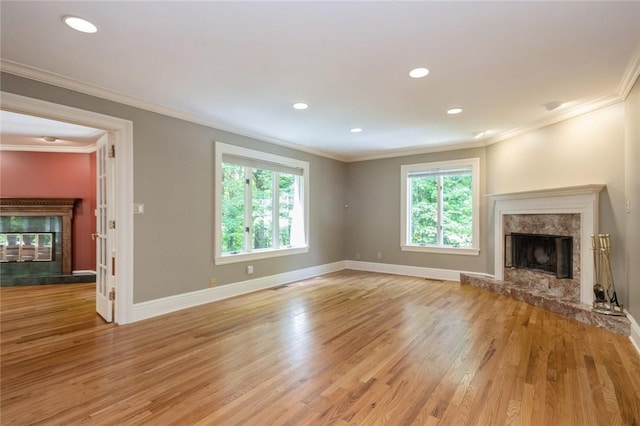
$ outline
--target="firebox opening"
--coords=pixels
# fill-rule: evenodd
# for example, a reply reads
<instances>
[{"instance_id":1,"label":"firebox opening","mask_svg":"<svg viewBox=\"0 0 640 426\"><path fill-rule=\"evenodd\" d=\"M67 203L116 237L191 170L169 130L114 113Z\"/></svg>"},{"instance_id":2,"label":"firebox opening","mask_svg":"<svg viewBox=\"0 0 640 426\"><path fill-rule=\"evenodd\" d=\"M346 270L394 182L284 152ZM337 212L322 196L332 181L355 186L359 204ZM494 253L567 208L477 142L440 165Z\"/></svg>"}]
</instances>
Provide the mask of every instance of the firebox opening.
<instances>
[{"instance_id":1,"label":"firebox opening","mask_svg":"<svg viewBox=\"0 0 640 426\"><path fill-rule=\"evenodd\" d=\"M0 233L0 262L50 262L54 261L55 245L55 233L51 232L16 232L12 233Z\"/></svg>"},{"instance_id":2,"label":"firebox opening","mask_svg":"<svg viewBox=\"0 0 640 426\"><path fill-rule=\"evenodd\" d=\"M572 251L573 245L573 238L569 236L512 233L505 235L505 266L513 268L528 269L534 270L554 275L559 278L573 278L573 255Z\"/></svg>"}]
</instances>

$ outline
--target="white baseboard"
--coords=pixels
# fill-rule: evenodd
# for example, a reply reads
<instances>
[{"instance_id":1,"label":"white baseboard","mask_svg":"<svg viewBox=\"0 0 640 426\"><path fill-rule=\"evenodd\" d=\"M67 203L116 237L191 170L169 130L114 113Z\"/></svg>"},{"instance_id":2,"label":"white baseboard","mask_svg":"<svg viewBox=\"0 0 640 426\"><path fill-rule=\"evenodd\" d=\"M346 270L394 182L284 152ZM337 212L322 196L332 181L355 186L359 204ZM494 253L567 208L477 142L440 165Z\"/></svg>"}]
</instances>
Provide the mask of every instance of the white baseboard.
<instances>
[{"instance_id":1,"label":"white baseboard","mask_svg":"<svg viewBox=\"0 0 640 426\"><path fill-rule=\"evenodd\" d=\"M139 321L179 310L265 289L276 287L289 283L325 274L342 270L346 268L344 261L332 263L288 272L244 281L196 291L133 304L131 322Z\"/></svg>"},{"instance_id":2,"label":"white baseboard","mask_svg":"<svg viewBox=\"0 0 640 426\"><path fill-rule=\"evenodd\" d=\"M138 321L192 307L236 296L283 285L289 283L321 275L346 269L411 276L450 281L460 281L460 273L465 271L450 270L411 266L347 260L283 273L191 292L133 304L131 323ZM491 276L484 273L468 272L472 274Z\"/></svg>"},{"instance_id":3,"label":"white baseboard","mask_svg":"<svg viewBox=\"0 0 640 426\"><path fill-rule=\"evenodd\" d=\"M73 272L72 270L72 275L88 275L92 274L95 275L96 273L96 271L90 270L74 270Z\"/></svg>"},{"instance_id":4,"label":"white baseboard","mask_svg":"<svg viewBox=\"0 0 640 426\"><path fill-rule=\"evenodd\" d=\"M465 273L465 271L443 269L422 267L401 265L346 260L346 269L373 272L422 277L426 278L460 282L460 273ZM483 273L472 272L468 272L471 274L494 277Z\"/></svg>"},{"instance_id":5,"label":"white baseboard","mask_svg":"<svg viewBox=\"0 0 640 426\"><path fill-rule=\"evenodd\" d=\"M640 355L640 326L636 320L627 312L626 311L626 315L629 320L630 320L631 324L631 334L629 338L630 338L631 342L638 352Z\"/></svg>"}]
</instances>

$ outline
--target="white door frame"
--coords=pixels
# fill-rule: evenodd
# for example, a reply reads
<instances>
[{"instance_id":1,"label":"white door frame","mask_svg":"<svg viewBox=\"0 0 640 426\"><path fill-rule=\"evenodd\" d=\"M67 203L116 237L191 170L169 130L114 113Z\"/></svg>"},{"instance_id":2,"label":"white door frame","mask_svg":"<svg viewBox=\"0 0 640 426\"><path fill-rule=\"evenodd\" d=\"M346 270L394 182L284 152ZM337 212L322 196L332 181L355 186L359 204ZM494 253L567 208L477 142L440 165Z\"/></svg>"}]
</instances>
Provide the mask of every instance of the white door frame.
<instances>
[{"instance_id":1,"label":"white door frame","mask_svg":"<svg viewBox=\"0 0 640 426\"><path fill-rule=\"evenodd\" d=\"M115 237L115 245L118 249L118 256L116 260L116 277L115 290L116 294L114 323L125 324L133 320L133 215L133 123L130 121L71 107L0 91L0 109L8 111L86 126L113 133L116 152L115 174L116 200L115 218L116 222Z\"/></svg>"}]
</instances>

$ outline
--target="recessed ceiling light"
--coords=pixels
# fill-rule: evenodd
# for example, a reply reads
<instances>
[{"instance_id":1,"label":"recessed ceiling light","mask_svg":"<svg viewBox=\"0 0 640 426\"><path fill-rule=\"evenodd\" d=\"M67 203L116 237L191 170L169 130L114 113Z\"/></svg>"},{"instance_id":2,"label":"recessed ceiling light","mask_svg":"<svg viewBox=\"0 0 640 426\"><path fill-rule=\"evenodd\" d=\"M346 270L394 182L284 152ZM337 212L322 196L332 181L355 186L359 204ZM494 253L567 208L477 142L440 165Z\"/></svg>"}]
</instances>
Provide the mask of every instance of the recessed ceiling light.
<instances>
[{"instance_id":1,"label":"recessed ceiling light","mask_svg":"<svg viewBox=\"0 0 640 426\"><path fill-rule=\"evenodd\" d=\"M97 33L97 27L92 23L82 18L77 17L73 16L66 16L62 18L66 25L78 31L85 33Z\"/></svg>"},{"instance_id":2,"label":"recessed ceiling light","mask_svg":"<svg viewBox=\"0 0 640 426\"><path fill-rule=\"evenodd\" d=\"M57 139L56 137L48 136L43 136L42 138L44 141L52 143L57 141Z\"/></svg>"},{"instance_id":3,"label":"recessed ceiling light","mask_svg":"<svg viewBox=\"0 0 640 426\"><path fill-rule=\"evenodd\" d=\"M295 109L300 110L304 110L308 108L308 104L301 102L297 102L292 105L292 107Z\"/></svg>"},{"instance_id":4,"label":"recessed ceiling light","mask_svg":"<svg viewBox=\"0 0 640 426\"><path fill-rule=\"evenodd\" d=\"M448 110L447 109L447 114L453 115L461 113L463 110L460 108L452 108Z\"/></svg>"},{"instance_id":5,"label":"recessed ceiling light","mask_svg":"<svg viewBox=\"0 0 640 426\"><path fill-rule=\"evenodd\" d=\"M350 132L354 133L358 133L362 132L363 129L361 128L352 128L351 127Z\"/></svg>"},{"instance_id":6,"label":"recessed ceiling light","mask_svg":"<svg viewBox=\"0 0 640 426\"><path fill-rule=\"evenodd\" d=\"M411 70L409 74L411 78L421 78L426 76L429 74L429 70L426 68L416 68L412 70Z\"/></svg>"}]
</instances>

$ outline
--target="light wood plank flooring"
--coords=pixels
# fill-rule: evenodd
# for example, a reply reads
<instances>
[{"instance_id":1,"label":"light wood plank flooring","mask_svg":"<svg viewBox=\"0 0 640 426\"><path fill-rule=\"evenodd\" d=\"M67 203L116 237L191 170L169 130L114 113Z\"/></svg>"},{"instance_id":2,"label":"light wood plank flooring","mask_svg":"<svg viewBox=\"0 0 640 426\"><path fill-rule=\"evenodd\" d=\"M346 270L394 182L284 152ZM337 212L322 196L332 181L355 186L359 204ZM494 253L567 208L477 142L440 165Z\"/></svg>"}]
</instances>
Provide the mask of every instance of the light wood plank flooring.
<instances>
[{"instance_id":1,"label":"light wood plank flooring","mask_svg":"<svg viewBox=\"0 0 640 426\"><path fill-rule=\"evenodd\" d=\"M228 425L375 425L640 425L640 357L628 339L471 286L406 277L350 271L337 273L194 308L124 326L105 324L94 314L94 285L75 285L1 289L1 424Z\"/></svg>"}]
</instances>

